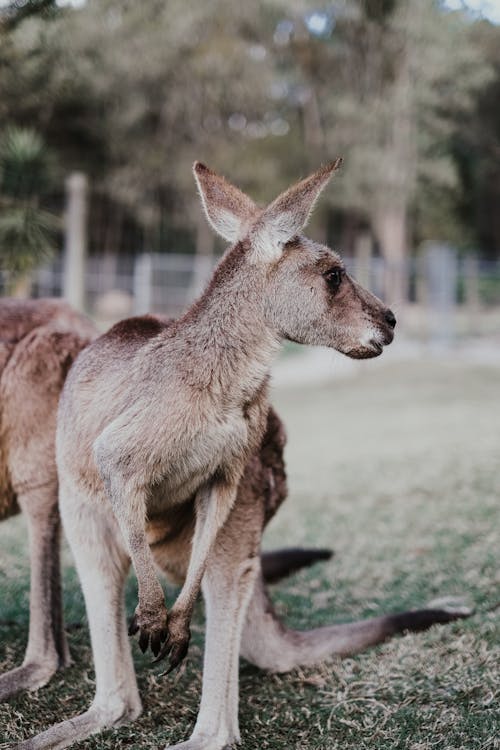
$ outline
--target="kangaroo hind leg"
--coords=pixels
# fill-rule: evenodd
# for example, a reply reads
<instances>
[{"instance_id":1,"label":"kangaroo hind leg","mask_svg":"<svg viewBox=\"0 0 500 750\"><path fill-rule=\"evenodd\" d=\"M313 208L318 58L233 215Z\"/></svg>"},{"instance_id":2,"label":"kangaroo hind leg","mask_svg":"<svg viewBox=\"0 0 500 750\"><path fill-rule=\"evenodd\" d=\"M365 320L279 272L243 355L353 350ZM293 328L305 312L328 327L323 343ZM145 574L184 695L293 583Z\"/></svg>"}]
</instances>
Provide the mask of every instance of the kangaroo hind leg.
<instances>
[{"instance_id":1,"label":"kangaroo hind leg","mask_svg":"<svg viewBox=\"0 0 500 750\"><path fill-rule=\"evenodd\" d=\"M70 543L84 594L90 630L96 677L96 692L92 705L85 713L55 725L40 734L17 745L18 750L40 750L64 748L105 728L113 727L134 719L141 713L141 707L126 629L123 592L125 579L129 566L129 559L124 550L116 523L110 511L85 505L85 500L78 506L69 501L62 490L61 495L61 508L66 534Z\"/></svg>"},{"instance_id":2,"label":"kangaroo hind leg","mask_svg":"<svg viewBox=\"0 0 500 750\"><path fill-rule=\"evenodd\" d=\"M57 484L55 480L41 487L20 494L18 500L27 521L28 530L31 574L30 593L30 617L28 642L23 665L0 676L0 700L4 700L24 689L35 690L46 684L57 670L69 665L70 659L63 622L60 575L60 519L57 507Z\"/></svg>"},{"instance_id":3,"label":"kangaroo hind leg","mask_svg":"<svg viewBox=\"0 0 500 750\"><path fill-rule=\"evenodd\" d=\"M166 750L221 750L240 741L238 718L238 679L240 644L245 615L260 568L259 542L260 538L260 518L245 518L246 509L236 502L226 524L218 534L215 548L210 555L202 585L206 611L206 628L202 694L198 716L191 738Z\"/></svg>"}]
</instances>

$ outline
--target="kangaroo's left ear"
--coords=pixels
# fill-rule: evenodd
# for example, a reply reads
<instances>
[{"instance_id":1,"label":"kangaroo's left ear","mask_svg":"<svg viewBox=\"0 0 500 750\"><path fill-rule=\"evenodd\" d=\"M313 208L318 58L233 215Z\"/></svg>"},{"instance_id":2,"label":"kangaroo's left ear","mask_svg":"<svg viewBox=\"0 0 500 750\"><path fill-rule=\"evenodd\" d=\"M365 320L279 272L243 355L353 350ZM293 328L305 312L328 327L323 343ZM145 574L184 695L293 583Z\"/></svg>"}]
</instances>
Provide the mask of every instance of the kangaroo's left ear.
<instances>
[{"instance_id":1,"label":"kangaroo's left ear","mask_svg":"<svg viewBox=\"0 0 500 750\"><path fill-rule=\"evenodd\" d=\"M248 222L256 215L257 209L253 201L241 191L226 180L199 162L194 162L193 171L207 219L216 232L229 242L233 243L241 239Z\"/></svg>"},{"instance_id":2,"label":"kangaroo's left ear","mask_svg":"<svg viewBox=\"0 0 500 750\"><path fill-rule=\"evenodd\" d=\"M308 177L294 185L275 199L264 211L254 226L252 233L252 239L256 257L265 261L272 261L279 257L285 244L299 233L307 223L316 201L334 173L342 165L342 158L337 158Z\"/></svg>"}]
</instances>

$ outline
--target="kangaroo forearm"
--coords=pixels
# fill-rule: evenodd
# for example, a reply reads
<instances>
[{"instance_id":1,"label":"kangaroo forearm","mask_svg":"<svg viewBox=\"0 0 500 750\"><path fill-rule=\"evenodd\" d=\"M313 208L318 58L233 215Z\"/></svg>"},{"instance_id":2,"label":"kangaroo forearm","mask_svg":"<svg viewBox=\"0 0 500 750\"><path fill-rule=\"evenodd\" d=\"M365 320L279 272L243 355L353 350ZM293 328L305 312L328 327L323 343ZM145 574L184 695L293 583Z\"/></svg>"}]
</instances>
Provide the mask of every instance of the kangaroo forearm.
<instances>
[{"instance_id":1,"label":"kangaroo forearm","mask_svg":"<svg viewBox=\"0 0 500 750\"><path fill-rule=\"evenodd\" d=\"M190 637L189 625L195 602L200 591L203 577L219 531L226 521L237 494L237 484L216 484L201 489L198 493L195 504L196 516L191 555L184 584L179 595L170 612L168 622L169 637L158 658L159 660L169 654L170 670L178 664L186 654Z\"/></svg>"},{"instance_id":2,"label":"kangaroo forearm","mask_svg":"<svg viewBox=\"0 0 500 750\"><path fill-rule=\"evenodd\" d=\"M116 475L108 482L110 503L127 547L137 576L139 593L137 606L129 628L129 634L133 635L139 632L139 645L143 653L150 645L154 655L158 654L167 635L167 614L163 591L157 576L153 557L147 541L145 528L146 510L146 498L143 492L133 490L120 481L120 477Z\"/></svg>"},{"instance_id":3,"label":"kangaroo forearm","mask_svg":"<svg viewBox=\"0 0 500 750\"><path fill-rule=\"evenodd\" d=\"M177 611L191 611L198 596L210 553L213 548L219 531L225 522L236 497L237 485L214 485L210 488L204 488L198 492L195 505L196 515L191 555L184 584L173 608Z\"/></svg>"},{"instance_id":4,"label":"kangaroo forearm","mask_svg":"<svg viewBox=\"0 0 500 750\"><path fill-rule=\"evenodd\" d=\"M139 600L149 609L163 603L163 595L156 572L153 556L146 538L145 507L145 500L137 493L126 492L116 481L110 485L110 493L111 505L129 553L137 577L139 590Z\"/></svg>"},{"instance_id":5,"label":"kangaroo forearm","mask_svg":"<svg viewBox=\"0 0 500 750\"><path fill-rule=\"evenodd\" d=\"M143 609L154 610L158 607L163 605L164 601L163 591L157 575L152 555L144 535L143 543L135 549L130 550L132 562L136 574L138 585L138 596L139 604Z\"/></svg>"}]
</instances>

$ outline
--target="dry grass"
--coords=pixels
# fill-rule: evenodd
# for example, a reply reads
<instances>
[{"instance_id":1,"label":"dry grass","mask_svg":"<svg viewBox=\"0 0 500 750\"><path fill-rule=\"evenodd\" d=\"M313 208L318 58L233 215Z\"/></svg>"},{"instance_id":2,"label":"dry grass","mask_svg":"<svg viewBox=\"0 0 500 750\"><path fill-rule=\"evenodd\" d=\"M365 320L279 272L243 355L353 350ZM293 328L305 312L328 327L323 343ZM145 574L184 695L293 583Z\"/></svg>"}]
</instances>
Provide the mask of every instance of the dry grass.
<instances>
[{"instance_id":1,"label":"dry grass","mask_svg":"<svg viewBox=\"0 0 500 750\"><path fill-rule=\"evenodd\" d=\"M499 635L494 605L499 603L500 373L497 369L414 363L376 369L368 364L360 377L319 389L279 391L274 399L289 431L288 459L291 497L267 532L266 546L303 543L334 546L337 555L331 563L299 575L275 588L274 598L282 615L297 628L419 606L441 595L465 597L477 610L471 619L416 635L407 635L357 657L282 676L268 676L245 664L241 669L241 726L244 749L273 750L455 749L488 750L498 747ZM136 724L106 733L80 744L81 749L156 748L187 737L195 718L201 678L202 605L198 606L193 644L187 665L173 678L160 678L134 647L145 711ZM0 733L5 745L84 709L93 697L93 673L86 626L69 632L75 665L38 694L24 695L0 707ZM0 574L1 620L14 622L0 627L0 669L6 669L21 661L26 634L28 582L22 519L14 519L0 526L1 569ZM79 588L67 559L65 570L65 600L67 622L86 622ZM127 596L129 609L133 608L136 590L131 579Z\"/></svg>"}]
</instances>

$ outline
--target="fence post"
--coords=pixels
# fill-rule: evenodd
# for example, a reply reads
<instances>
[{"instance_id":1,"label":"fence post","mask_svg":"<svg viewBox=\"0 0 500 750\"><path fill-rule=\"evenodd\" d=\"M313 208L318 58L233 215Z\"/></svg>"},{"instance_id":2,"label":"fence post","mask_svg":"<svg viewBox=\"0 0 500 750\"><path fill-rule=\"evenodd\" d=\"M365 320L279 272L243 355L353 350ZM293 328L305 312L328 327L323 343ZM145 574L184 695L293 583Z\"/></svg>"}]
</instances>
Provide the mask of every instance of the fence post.
<instances>
[{"instance_id":1,"label":"fence post","mask_svg":"<svg viewBox=\"0 0 500 750\"><path fill-rule=\"evenodd\" d=\"M67 179L65 183L66 193L66 210L64 220L64 231L65 235L64 252L63 295L76 309L83 311L85 306L85 266L87 247L87 235L86 231L87 215L88 183L86 175L79 172L74 172Z\"/></svg>"},{"instance_id":2,"label":"fence post","mask_svg":"<svg viewBox=\"0 0 500 750\"><path fill-rule=\"evenodd\" d=\"M152 299L153 269L152 256L149 252L137 256L134 264L133 287L133 307L135 315L142 315L152 311Z\"/></svg>"},{"instance_id":3,"label":"fence post","mask_svg":"<svg viewBox=\"0 0 500 750\"><path fill-rule=\"evenodd\" d=\"M479 278L479 261L477 255L473 254L465 255L463 268L464 274L464 294L467 318L467 326L470 333L476 333L478 326L478 320L480 309Z\"/></svg>"},{"instance_id":4,"label":"fence post","mask_svg":"<svg viewBox=\"0 0 500 750\"><path fill-rule=\"evenodd\" d=\"M428 341L430 334L429 306L430 304L429 297L427 265L427 249L425 245L419 248L418 252L415 258L415 280L416 324L416 337L420 342L424 342Z\"/></svg>"},{"instance_id":5,"label":"fence post","mask_svg":"<svg viewBox=\"0 0 500 750\"><path fill-rule=\"evenodd\" d=\"M357 235L354 246L354 273L359 283L368 288L371 288L371 281L372 251L373 245L371 236L367 231Z\"/></svg>"},{"instance_id":6,"label":"fence post","mask_svg":"<svg viewBox=\"0 0 500 750\"><path fill-rule=\"evenodd\" d=\"M214 263L213 259L214 255L214 234L210 229L208 224L201 210L197 206L196 247L193 262L193 271L191 283L187 293L187 302L190 303L202 292L210 276Z\"/></svg>"},{"instance_id":7,"label":"fence post","mask_svg":"<svg viewBox=\"0 0 500 750\"><path fill-rule=\"evenodd\" d=\"M449 348L453 343L455 336L455 327L454 314L456 303L456 296L458 273L458 262L456 250L445 244L430 242L425 247L426 272L429 325L432 346L437 350Z\"/></svg>"}]
</instances>

